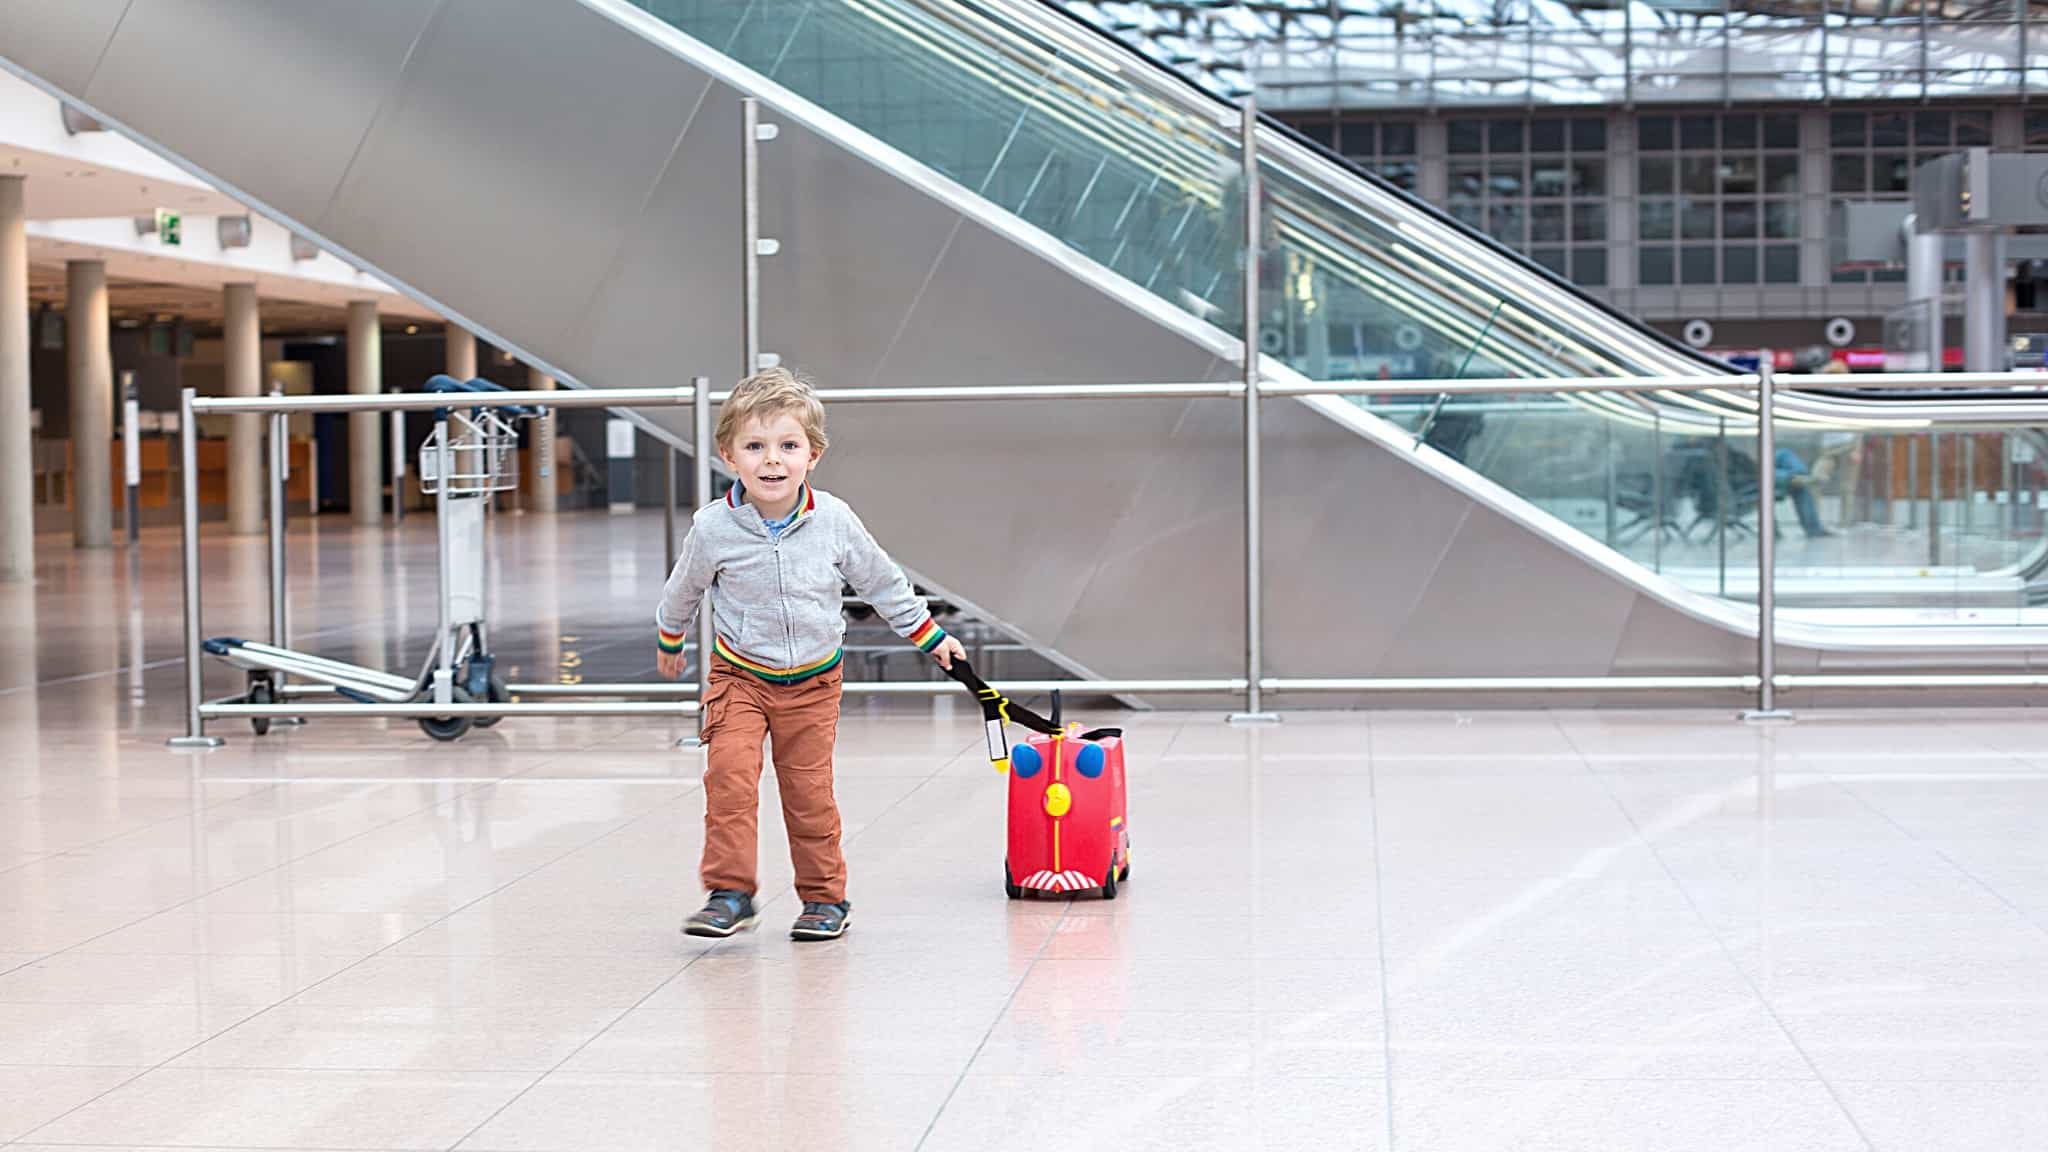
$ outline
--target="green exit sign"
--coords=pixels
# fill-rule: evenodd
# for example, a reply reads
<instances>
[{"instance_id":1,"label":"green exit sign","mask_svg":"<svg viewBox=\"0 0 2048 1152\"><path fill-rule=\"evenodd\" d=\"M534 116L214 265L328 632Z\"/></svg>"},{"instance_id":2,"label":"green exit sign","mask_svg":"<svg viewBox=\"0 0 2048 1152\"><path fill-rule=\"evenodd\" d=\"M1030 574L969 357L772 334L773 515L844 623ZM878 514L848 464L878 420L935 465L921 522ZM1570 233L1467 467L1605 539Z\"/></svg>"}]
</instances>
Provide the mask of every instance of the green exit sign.
<instances>
[{"instance_id":1,"label":"green exit sign","mask_svg":"<svg viewBox=\"0 0 2048 1152\"><path fill-rule=\"evenodd\" d=\"M157 233L162 244L171 247L181 246L181 217L179 213L164 209L157 209L156 214Z\"/></svg>"}]
</instances>

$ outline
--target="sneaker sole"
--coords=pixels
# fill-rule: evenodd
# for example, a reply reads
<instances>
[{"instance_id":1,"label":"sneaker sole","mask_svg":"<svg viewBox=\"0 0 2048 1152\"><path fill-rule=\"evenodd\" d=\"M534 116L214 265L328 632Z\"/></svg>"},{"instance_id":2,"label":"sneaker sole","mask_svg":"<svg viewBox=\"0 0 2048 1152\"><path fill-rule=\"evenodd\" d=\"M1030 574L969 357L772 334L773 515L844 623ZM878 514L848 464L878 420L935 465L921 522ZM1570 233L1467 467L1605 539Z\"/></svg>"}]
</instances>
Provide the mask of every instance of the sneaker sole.
<instances>
[{"instance_id":1,"label":"sneaker sole","mask_svg":"<svg viewBox=\"0 0 2048 1152\"><path fill-rule=\"evenodd\" d=\"M851 919L850 913L843 919L837 931L826 931L815 929L792 928L790 935L793 940L804 941L824 941L836 939L842 936L850 925Z\"/></svg>"},{"instance_id":2,"label":"sneaker sole","mask_svg":"<svg viewBox=\"0 0 2048 1152\"><path fill-rule=\"evenodd\" d=\"M684 935L700 938L724 939L755 926L757 917L748 917L737 922L729 929L721 930L713 926L693 923L686 924L682 930Z\"/></svg>"}]
</instances>

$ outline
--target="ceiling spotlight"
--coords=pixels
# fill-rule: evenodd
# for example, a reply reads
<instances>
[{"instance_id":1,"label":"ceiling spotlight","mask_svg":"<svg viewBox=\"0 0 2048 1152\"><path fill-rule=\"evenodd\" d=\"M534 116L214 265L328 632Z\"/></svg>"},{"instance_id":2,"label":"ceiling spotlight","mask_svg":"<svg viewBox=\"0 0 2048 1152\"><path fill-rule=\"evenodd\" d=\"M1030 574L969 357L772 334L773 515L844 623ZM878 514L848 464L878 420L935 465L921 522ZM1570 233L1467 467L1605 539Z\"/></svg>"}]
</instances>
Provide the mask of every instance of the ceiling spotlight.
<instances>
[{"instance_id":1,"label":"ceiling spotlight","mask_svg":"<svg viewBox=\"0 0 2048 1152\"><path fill-rule=\"evenodd\" d=\"M408 324L404 330L406 335L416 335L419 331L419 326L415 324Z\"/></svg>"}]
</instances>

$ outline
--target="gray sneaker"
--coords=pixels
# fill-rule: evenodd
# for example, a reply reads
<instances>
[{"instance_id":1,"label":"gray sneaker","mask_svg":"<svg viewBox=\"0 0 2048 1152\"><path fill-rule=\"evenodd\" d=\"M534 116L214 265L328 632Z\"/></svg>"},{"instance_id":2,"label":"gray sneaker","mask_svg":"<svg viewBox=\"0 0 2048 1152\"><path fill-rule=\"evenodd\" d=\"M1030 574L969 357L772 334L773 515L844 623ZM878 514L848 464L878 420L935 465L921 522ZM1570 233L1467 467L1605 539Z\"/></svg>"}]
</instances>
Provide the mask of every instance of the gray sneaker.
<instances>
[{"instance_id":1,"label":"gray sneaker","mask_svg":"<svg viewBox=\"0 0 2048 1152\"><path fill-rule=\"evenodd\" d=\"M696 937L725 938L753 926L757 920L750 894L732 890L715 890L710 895L704 908L687 920L682 930L684 934Z\"/></svg>"},{"instance_id":2,"label":"gray sneaker","mask_svg":"<svg viewBox=\"0 0 2048 1152\"><path fill-rule=\"evenodd\" d=\"M791 930L791 938L802 941L818 941L835 939L843 935L850 922L851 907L850 900L837 903L805 902L802 913L796 920Z\"/></svg>"}]
</instances>

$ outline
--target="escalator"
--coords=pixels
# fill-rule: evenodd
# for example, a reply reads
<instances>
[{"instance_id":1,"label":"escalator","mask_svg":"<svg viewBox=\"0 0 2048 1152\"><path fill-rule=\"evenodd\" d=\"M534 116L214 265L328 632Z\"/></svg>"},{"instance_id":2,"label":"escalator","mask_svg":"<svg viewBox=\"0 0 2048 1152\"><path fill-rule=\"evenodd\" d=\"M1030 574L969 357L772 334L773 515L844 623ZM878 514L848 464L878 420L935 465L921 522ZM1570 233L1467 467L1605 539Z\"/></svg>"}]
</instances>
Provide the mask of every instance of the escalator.
<instances>
[{"instance_id":1,"label":"escalator","mask_svg":"<svg viewBox=\"0 0 2048 1152\"><path fill-rule=\"evenodd\" d=\"M754 95L782 131L762 148L762 232L781 246L762 266L762 347L831 386L1225 380L1239 375L1240 198L1235 111L1039 3L914 0L587 0L508 7L493 0L371 0L355 5L0 2L0 49L11 67L571 384L604 389L738 375L739 99ZM850 498L909 569L1077 670L1118 678L1226 674L1242 659L1239 406L1226 400L842 407L820 483ZM1443 452L1420 448L1364 384L1336 383L1331 395L1267 405L1268 669L1283 676L1727 671L1746 661L1755 614L1739 597L1688 587ZM1715 368L1276 127L1261 133L1269 376L1342 382L1372 353L1388 377L1670 376ZM1739 394L1670 395L1633 403L1595 395L1559 402L1553 421L1573 444L1616 424L1700 436L1744 419ZM1816 666L1827 648L1886 651L1895 635L1792 625L1787 670ZM649 414L680 438L687 415Z\"/></svg>"}]
</instances>

